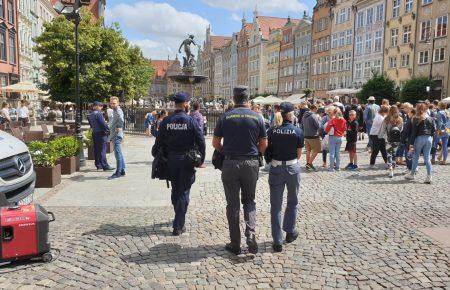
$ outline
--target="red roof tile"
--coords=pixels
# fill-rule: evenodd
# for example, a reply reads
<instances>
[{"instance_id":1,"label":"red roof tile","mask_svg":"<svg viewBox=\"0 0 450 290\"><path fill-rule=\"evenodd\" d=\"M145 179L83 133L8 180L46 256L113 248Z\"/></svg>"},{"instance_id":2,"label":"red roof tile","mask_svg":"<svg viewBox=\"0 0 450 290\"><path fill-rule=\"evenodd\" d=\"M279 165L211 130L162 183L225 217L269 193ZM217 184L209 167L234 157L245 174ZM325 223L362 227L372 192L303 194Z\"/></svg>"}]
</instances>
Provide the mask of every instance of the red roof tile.
<instances>
[{"instance_id":1,"label":"red roof tile","mask_svg":"<svg viewBox=\"0 0 450 290\"><path fill-rule=\"evenodd\" d=\"M154 78L164 78L166 75L168 69L174 62L175 64L175 60L151 60L151 62L154 68L155 72Z\"/></svg>"},{"instance_id":2,"label":"red roof tile","mask_svg":"<svg viewBox=\"0 0 450 290\"><path fill-rule=\"evenodd\" d=\"M213 49L218 49L227 45L232 39L232 37L216 36L211 36L211 42Z\"/></svg>"},{"instance_id":3,"label":"red roof tile","mask_svg":"<svg viewBox=\"0 0 450 290\"><path fill-rule=\"evenodd\" d=\"M267 39L269 38L270 30L281 28L285 25L286 25L288 18L269 17L267 16L258 16L257 19L258 22L261 30L262 31L263 39ZM291 19L291 21L295 24L299 23L300 19Z\"/></svg>"}]
</instances>

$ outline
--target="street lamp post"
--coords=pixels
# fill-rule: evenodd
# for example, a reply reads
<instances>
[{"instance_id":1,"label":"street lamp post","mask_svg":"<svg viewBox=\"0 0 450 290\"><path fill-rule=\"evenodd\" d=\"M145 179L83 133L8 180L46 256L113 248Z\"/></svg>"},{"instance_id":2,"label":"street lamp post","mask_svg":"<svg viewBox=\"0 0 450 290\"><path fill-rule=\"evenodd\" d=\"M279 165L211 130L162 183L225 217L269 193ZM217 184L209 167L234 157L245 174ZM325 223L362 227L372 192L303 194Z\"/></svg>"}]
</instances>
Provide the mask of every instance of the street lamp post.
<instances>
[{"instance_id":1,"label":"street lamp post","mask_svg":"<svg viewBox=\"0 0 450 290\"><path fill-rule=\"evenodd\" d=\"M86 161L84 154L83 146L82 121L82 102L80 94L80 60L79 37L79 25L81 20L80 9L82 5L81 0L77 0L71 5L63 4L60 0L54 5L54 9L60 14L64 15L66 18L74 23L75 45L75 62L76 66L75 87L76 106L77 108L76 112L75 125L75 135L79 142L80 148L78 157L79 157L80 166L84 166Z\"/></svg>"}]
</instances>

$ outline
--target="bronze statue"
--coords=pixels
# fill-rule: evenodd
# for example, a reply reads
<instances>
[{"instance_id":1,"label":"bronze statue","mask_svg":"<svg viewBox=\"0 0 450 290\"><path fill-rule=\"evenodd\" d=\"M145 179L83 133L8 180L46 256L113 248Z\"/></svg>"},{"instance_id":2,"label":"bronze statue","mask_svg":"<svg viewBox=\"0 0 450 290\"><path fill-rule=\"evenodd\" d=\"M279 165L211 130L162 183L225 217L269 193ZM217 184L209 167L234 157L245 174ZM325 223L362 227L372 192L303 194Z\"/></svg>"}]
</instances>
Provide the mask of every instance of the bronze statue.
<instances>
[{"instance_id":1,"label":"bronze statue","mask_svg":"<svg viewBox=\"0 0 450 290\"><path fill-rule=\"evenodd\" d=\"M182 42L179 48L179 53L181 53L181 48L184 46L185 55L187 55L183 57L183 68L192 67L196 66L195 65L195 57L192 53L190 47L191 43L192 44L198 47L194 40L194 35L191 34Z\"/></svg>"}]
</instances>

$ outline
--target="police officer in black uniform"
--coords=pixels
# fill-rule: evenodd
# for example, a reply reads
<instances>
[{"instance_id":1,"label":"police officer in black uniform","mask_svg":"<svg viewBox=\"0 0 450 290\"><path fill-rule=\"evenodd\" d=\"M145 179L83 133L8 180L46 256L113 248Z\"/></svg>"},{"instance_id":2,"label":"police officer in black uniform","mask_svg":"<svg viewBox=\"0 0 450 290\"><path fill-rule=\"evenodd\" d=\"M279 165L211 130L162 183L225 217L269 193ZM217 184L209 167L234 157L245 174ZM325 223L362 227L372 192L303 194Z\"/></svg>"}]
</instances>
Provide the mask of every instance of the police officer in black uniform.
<instances>
[{"instance_id":1,"label":"police officer in black uniform","mask_svg":"<svg viewBox=\"0 0 450 290\"><path fill-rule=\"evenodd\" d=\"M256 210L255 197L256 185L259 173L259 154L263 154L267 146L267 135L262 117L249 109L249 103L248 88L244 86L239 86L234 89L233 93L234 109L225 113L219 118L214 132L213 147L225 156L222 169L222 178L227 204L227 216L229 227L231 243L227 244L225 249L235 254L239 254L241 250L240 246L241 236L239 223L240 207L240 202L242 201L244 212L244 218L246 225L245 233L247 238L248 249L250 253L257 253L258 247L255 236L256 218Z\"/></svg>"},{"instance_id":2,"label":"police officer in black uniform","mask_svg":"<svg viewBox=\"0 0 450 290\"><path fill-rule=\"evenodd\" d=\"M295 226L297 214L298 196L300 185L300 165L299 161L304 143L303 130L293 125L294 115L294 106L288 102L284 102L280 104L280 109L283 119L283 124L278 127L273 127L268 130L268 147L265 154L266 161L271 163L269 174L270 195L271 209L271 222L273 242L273 248L275 252L281 252L283 241L281 226L281 214L284 188L287 187L287 203L283 223L283 229L286 233L286 243L290 243L297 239L298 233Z\"/></svg>"},{"instance_id":3,"label":"police officer in black uniform","mask_svg":"<svg viewBox=\"0 0 450 290\"><path fill-rule=\"evenodd\" d=\"M153 155L162 149L165 153L168 159L168 173L172 188L172 193L171 198L175 213L175 217L173 223L173 235L177 236L181 234L185 231L185 217L189 202L190 189L195 180L195 169L193 164L187 159L186 154L192 148L197 147L202 157L202 164L205 157L205 141L203 135L195 121L185 112L189 106L190 97L187 93L179 92L173 98L176 109L174 113L163 120L160 125L158 135L153 150Z\"/></svg>"}]
</instances>

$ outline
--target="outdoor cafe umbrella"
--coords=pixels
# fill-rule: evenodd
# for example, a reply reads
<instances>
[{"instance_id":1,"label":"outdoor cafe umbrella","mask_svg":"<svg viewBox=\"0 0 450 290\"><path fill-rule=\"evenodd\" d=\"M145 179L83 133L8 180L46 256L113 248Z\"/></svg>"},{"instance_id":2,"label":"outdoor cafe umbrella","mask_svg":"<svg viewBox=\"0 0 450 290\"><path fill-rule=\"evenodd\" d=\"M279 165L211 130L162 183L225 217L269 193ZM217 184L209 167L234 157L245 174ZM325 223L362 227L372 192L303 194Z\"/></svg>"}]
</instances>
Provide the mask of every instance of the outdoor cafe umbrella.
<instances>
[{"instance_id":1,"label":"outdoor cafe umbrella","mask_svg":"<svg viewBox=\"0 0 450 290\"><path fill-rule=\"evenodd\" d=\"M272 96L265 97L263 100L259 101L259 104L266 105L270 105L279 104L284 101L283 100L274 96L270 95Z\"/></svg>"},{"instance_id":2,"label":"outdoor cafe umbrella","mask_svg":"<svg viewBox=\"0 0 450 290\"><path fill-rule=\"evenodd\" d=\"M18 83L6 86L1 88L1 91L5 92L22 93L39 93L40 91L33 83L24 81Z\"/></svg>"},{"instance_id":3,"label":"outdoor cafe umbrella","mask_svg":"<svg viewBox=\"0 0 450 290\"><path fill-rule=\"evenodd\" d=\"M283 101L289 102L295 105L299 104L304 101L306 100L305 95L306 94L294 94L292 95Z\"/></svg>"}]
</instances>

